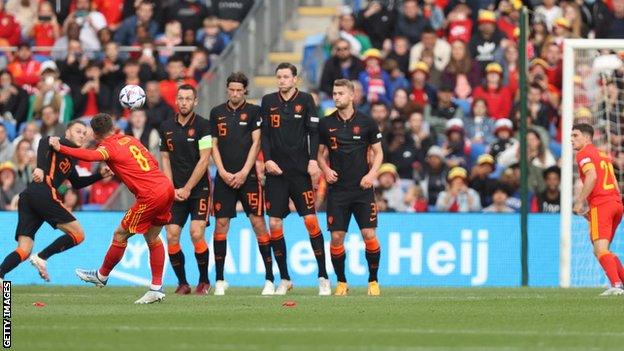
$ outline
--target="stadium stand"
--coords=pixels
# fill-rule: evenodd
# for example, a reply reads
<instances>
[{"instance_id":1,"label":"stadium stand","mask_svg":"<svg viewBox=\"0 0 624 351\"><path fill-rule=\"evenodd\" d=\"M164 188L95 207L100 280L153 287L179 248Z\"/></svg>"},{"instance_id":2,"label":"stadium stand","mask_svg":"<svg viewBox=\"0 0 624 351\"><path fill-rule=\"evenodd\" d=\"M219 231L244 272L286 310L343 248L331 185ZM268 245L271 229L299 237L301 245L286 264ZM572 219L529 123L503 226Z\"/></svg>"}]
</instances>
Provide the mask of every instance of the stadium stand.
<instances>
[{"instance_id":1,"label":"stadium stand","mask_svg":"<svg viewBox=\"0 0 624 351\"><path fill-rule=\"evenodd\" d=\"M15 210L14 196L29 181L40 137L62 134L66 123L75 118L87 119L100 111L114 114L119 131L137 136L155 152L154 130L174 113L173 94L180 81L200 86L200 113L206 116L209 109L224 100L224 78L239 68L253 78L249 98L254 100L274 89L273 66L285 60L302 68L301 87L313 93L323 114L332 111L331 91L333 79L347 78L356 82L358 109L372 115L383 132L385 160L379 175L377 198L379 210L405 212L517 211L519 207L518 128L518 10L524 5L531 9L531 31L528 106L531 131L527 137L530 162L529 173L533 211L558 211L558 158L560 154L561 56L562 38L624 38L624 10L618 1L518 0L478 1L444 0L321 1L216 0L208 1L162 1L62 0L58 2L0 0L0 210ZM127 209L127 196L112 178L85 190L64 189L66 205L78 209ZM125 84L141 84L147 92L147 111L131 113L118 105L117 95ZM94 172L99 165L81 163L81 173Z\"/></svg>"}]
</instances>

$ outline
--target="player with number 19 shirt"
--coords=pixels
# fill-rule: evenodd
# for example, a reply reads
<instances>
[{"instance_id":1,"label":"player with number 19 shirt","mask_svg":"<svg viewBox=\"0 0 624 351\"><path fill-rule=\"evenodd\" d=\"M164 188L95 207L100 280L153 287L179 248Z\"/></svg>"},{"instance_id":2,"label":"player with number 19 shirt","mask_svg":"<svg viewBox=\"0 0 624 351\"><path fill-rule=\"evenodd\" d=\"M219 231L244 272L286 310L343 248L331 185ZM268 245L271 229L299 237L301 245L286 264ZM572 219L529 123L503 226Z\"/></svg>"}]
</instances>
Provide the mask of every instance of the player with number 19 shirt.
<instances>
[{"instance_id":1,"label":"player with number 19 shirt","mask_svg":"<svg viewBox=\"0 0 624 351\"><path fill-rule=\"evenodd\" d=\"M300 91L296 88L297 76L297 68L289 63L280 63L275 72L279 91L264 96L262 100L262 150L265 163L266 180L265 185L266 209L270 219L269 223L272 247L282 280L274 293L284 295L292 286L288 272L285 241L283 235L283 220L289 213L289 198L293 201L298 213L303 219L318 266L319 294L323 296L330 295L331 291L325 265L325 253L323 236L317 221L312 182L317 180L320 172L316 159L318 148L318 127L319 119L316 106L311 95Z\"/></svg>"}]
</instances>

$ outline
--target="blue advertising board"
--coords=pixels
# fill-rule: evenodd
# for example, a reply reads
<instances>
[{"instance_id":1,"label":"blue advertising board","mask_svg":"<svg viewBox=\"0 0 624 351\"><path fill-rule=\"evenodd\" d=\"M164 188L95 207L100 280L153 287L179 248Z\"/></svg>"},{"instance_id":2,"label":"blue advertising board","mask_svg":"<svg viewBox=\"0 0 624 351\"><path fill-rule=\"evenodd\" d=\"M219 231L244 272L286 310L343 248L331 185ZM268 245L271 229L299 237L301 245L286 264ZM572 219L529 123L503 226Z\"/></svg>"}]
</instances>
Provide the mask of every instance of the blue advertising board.
<instances>
[{"instance_id":1,"label":"blue advertising board","mask_svg":"<svg viewBox=\"0 0 624 351\"><path fill-rule=\"evenodd\" d=\"M519 216L515 214L400 214L384 213L379 216L378 234L382 250L379 277L380 283L384 286L519 286L521 277ZM48 266L52 284L73 285L81 283L73 272L75 268L99 268L114 231L124 213L112 212L78 212L77 217L85 228L86 238L81 245L49 259ZM529 249L530 285L535 286L557 286L559 279L559 215L531 215L529 222ZM228 252L225 268L226 279L232 286L261 286L264 279L264 270L253 231L246 218L240 215L232 221L228 241ZM295 286L313 286L317 284L316 263L304 225L299 217L293 214L285 218L284 231L288 249L288 262L291 276ZM147 285L150 279L149 251L141 235L130 238L124 257L111 276L110 285ZM366 285L368 273L364 252L364 244L356 224L352 221L345 241L347 278L352 285ZM2 227L0 254L3 257L15 248L14 235L17 213L0 212ZM25 262L5 277L17 284L38 284L43 283L32 266ZM188 280L194 284L198 276L187 226L183 232L181 245L186 254L186 267ZM52 230L46 223L37 235L34 252L39 251L62 233ZM164 281L166 285L176 285L176 280L167 260ZM336 281L328 254L327 263L331 279ZM210 276L214 280L214 261L211 253ZM207 238L211 247L212 226L207 229ZM325 224L325 214L319 214L319 221ZM329 248L329 235L325 232L326 247Z\"/></svg>"}]
</instances>

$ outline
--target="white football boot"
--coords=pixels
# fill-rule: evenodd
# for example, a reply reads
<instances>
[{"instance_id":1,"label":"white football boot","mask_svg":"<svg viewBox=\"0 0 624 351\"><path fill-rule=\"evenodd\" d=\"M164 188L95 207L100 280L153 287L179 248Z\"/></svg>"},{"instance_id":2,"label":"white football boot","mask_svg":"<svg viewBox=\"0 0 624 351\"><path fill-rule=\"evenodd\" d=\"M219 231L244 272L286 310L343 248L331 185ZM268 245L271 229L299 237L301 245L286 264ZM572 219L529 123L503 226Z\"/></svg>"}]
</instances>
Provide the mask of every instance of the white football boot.
<instances>
[{"instance_id":1,"label":"white football boot","mask_svg":"<svg viewBox=\"0 0 624 351\"><path fill-rule=\"evenodd\" d=\"M275 288L274 283L268 280L266 280L262 291L261 294L263 296L271 296L275 294Z\"/></svg>"},{"instance_id":2,"label":"white football boot","mask_svg":"<svg viewBox=\"0 0 624 351\"><path fill-rule=\"evenodd\" d=\"M318 295L321 296L331 296L331 287L330 280L326 278L320 277L319 279L318 277L319 283L319 291Z\"/></svg>"},{"instance_id":3,"label":"white football boot","mask_svg":"<svg viewBox=\"0 0 624 351\"><path fill-rule=\"evenodd\" d=\"M165 295L161 287L161 289L157 290L149 290L139 299L134 302L136 304L151 304L157 302L161 302L165 297Z\"/></svg>"},{"instance_id":4,"label":"white football boot","mask_svg":"<svg viewBox=\"0 0 624 351\"><path fill-rule=\"evenodd\" d=\"M35 254L30 256L29 260L32 265L36 268L40 276L44 281L48 282L50 281L46 266L46 260L41 259L37 254Z\"/></svg>"},{"instance_id":5,"label":"white football boot","mask_svg":"<svg viewBox=\"0 0 624 351\"><path fill-rule=\"evenodd\" d=\"M229 285L226 281L222 280L218 280L217 282L216 280L214 295L219 296L221 296L225 295L225 291L228 289Z\"/></svg>"},{"instance_id":6,"label":"white football boot","mask_svg":"<svg viewBox=\"0 0 624 351\"><path fill-rule=\"evenodd\" d=\"M624 289L617 287L610 287L600 294L599 296L607 296L624 295Z\"/></svg>"},{"instance_id":7,"label":"white football boot","mask_svg":"<svg viewBox=\"0 0 624 351\"><path fill-rule=\"evenodd\" d=\"M292 290L293 286L292 282L289 280L281 280L277 288L276 289L274 294L277 295L286 295L288 291Z\"/></svg>"}]
</instances>

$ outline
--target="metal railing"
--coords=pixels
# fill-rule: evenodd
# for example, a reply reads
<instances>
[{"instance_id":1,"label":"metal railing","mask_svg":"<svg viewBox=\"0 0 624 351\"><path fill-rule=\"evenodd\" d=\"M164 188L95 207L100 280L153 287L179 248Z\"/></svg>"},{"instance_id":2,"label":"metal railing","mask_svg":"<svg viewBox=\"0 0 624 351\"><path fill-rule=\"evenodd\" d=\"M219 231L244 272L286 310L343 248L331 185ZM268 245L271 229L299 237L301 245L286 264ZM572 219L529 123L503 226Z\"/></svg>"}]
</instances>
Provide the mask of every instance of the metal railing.
<instances>
[{"instance_id":1,"label":"metal railing","mask_svg":"<svg viewBox=\"0 0 624 351\"><path fill-rule=\"evenodd\" d=\"M259 0L254 5L245 19L238 29L231 44L222 52L218 59L214 61L206 79L201 82L199 90L200 104L197 109L202 115L207 117L211 108L226 101L225 82L230 73L236 71L242 71L252 80L249 85L253 85L253 77L259 74L270 74L272 69L268 57L270 50L278 44L287 23L291 21L296 11L299 6L321 6L321 0Z\"/></svg>"}]
</instances>

